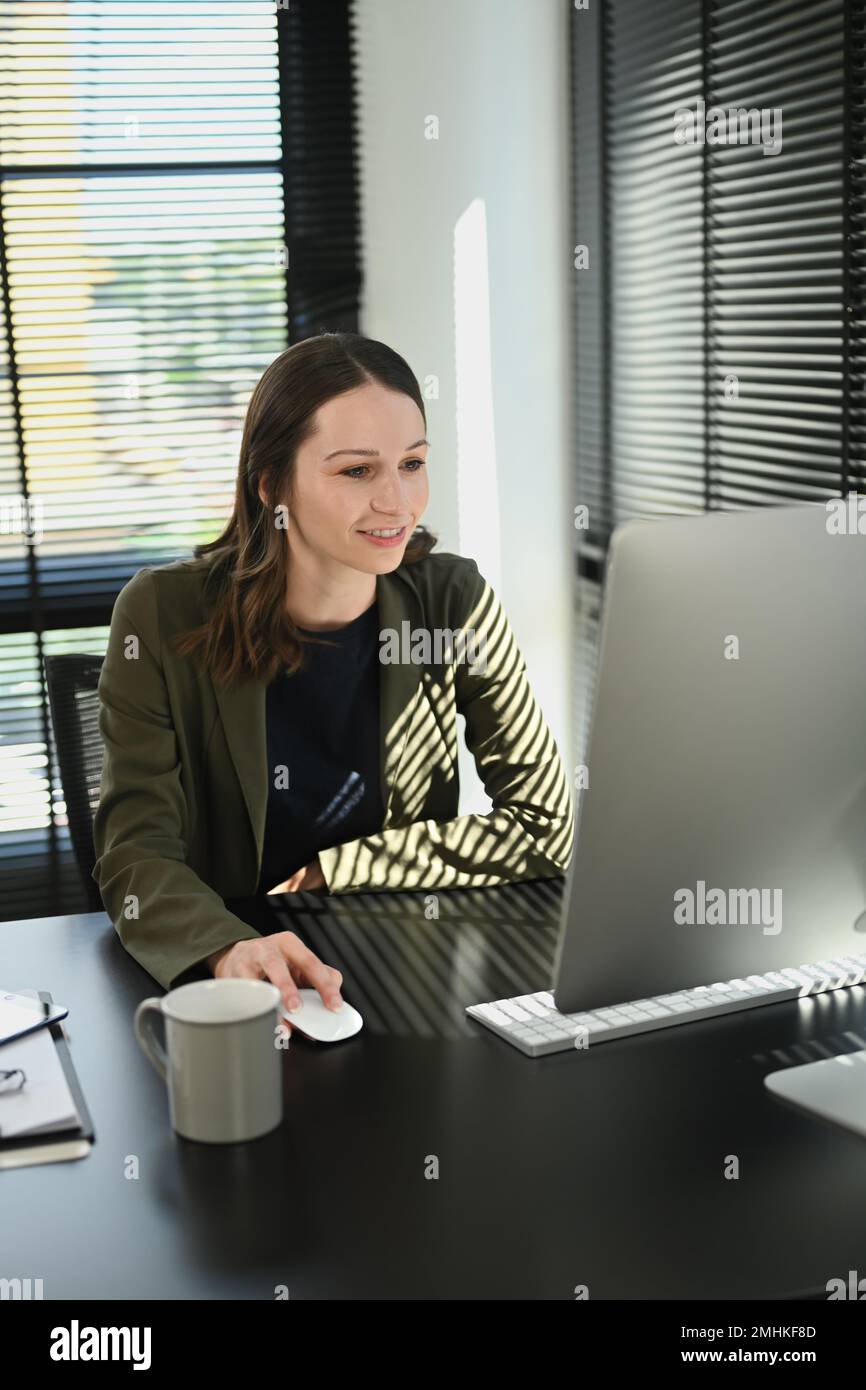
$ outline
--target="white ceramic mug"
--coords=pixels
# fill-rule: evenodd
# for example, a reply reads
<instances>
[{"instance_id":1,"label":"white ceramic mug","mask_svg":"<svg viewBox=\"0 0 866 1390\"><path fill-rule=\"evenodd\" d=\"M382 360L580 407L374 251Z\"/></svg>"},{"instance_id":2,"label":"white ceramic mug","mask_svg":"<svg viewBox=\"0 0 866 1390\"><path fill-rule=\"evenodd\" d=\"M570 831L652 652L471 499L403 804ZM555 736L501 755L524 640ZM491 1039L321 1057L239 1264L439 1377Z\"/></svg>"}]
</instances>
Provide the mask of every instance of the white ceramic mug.
<instances>
[{"instance_id":1,"label":"white ceramic mug","mask_svg":"<svg viewBox=\"0 0 866 1390\"><path fill-rule=\"evenodd\" d=\"M277 987L268 981L237 978L224 978L189 982L168 992L163 998L147 998L139 1004L134 1017L134 1030L141 1047L168 1086L171 1124L179 1136L208 1143L232 1143L253 1139L274 1130L283 1119L282 1057L284 1050L279 1044L281 994ZM167 1047L162 1046L152 1027L155 1013L163 1016Z\"/></svg>"}]
</instances>

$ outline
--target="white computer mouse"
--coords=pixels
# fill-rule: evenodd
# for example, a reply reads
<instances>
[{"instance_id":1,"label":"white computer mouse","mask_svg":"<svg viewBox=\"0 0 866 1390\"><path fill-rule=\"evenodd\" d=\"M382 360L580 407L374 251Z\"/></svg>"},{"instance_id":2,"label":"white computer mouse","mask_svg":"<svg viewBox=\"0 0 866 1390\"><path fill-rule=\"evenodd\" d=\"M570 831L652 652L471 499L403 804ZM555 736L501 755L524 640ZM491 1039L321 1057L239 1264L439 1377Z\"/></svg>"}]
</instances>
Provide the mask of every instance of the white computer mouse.
<instances>
[{"instance_id":1,"label":"white computer mouse","mask_svg":"<svg viewBox=\"0 0 866 1390\"><path fill-rule=\"evenodd\" d=\"M307 1037L318 1042L334 1042L346 1039L357 1033L363 1027L363 1019L359 1012L344 1001L340 1011L328 1009L317 990L302 987L298 992L301 999L301 1007L293 1012L282 1007L283 1017L290 1022L292 1029L296 1029Z\"/></svg>"}]
</instances>

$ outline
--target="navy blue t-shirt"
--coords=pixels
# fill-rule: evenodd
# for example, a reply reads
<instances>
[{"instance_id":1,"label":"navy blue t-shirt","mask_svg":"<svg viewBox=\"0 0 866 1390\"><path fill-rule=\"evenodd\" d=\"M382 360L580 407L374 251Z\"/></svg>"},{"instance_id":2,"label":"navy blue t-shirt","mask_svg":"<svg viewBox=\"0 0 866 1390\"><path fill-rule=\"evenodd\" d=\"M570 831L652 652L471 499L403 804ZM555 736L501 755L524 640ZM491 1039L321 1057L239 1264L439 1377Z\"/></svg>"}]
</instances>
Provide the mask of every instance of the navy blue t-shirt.
<instances>
[{"instance_id":1,"label":"navy blue t-shirt","mask_svg":"<svg viewBox=\"0 0 866 1390\"><path fill-rule=\"evenodd\" d=\"M262 866L257 891L264 894L308 863L322 850L382 830L384 815L380 785L379 726L379 624L377 602L341 629L314 632L301 628L300 634L325 639L334 646L304 643L306 665L291 677L282 671L268 686L266 697L268 796ZM275 785L276 769L283 764L287 770L288 787Z\"/></svg>"}]
</instances>

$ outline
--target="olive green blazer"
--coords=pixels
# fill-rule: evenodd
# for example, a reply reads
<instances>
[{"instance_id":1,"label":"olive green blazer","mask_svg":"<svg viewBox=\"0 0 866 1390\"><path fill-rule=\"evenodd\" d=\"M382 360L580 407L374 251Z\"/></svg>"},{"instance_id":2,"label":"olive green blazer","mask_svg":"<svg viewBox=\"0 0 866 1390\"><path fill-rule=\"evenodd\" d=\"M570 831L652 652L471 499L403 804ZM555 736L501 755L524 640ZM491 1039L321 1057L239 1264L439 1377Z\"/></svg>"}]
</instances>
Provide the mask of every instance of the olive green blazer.
<instances>
[{"instance_id":1,"label":"olive green blazer","mask_svg":"<svg viewBox=\"0 0 866 1390\"><path fill-rule=\"evenodd\" d=\"M212 603L203 585L211 558L205 556L139 570L117 596L98 688L103 757L99 802L93 824L96 861L92 875L123 945L165 989L216 949L260 934L227 908L223 899L256 894L262 855L269 782L266 734L266 682L247 675L225 689L215 685L196 656L182 658L167 639L202 623ZM435 551L419 562L376 577L380 632L390 628L404 640L399 660L382 661L380 677L380 773L385 818L381 832L327 848L318 854L329 893L481 887L565 874L572 856L574 832L573 798L559 752L530 688L523 660L500 602L472 560ZM465 716L465 736L494 809L485 814L458 815L458 711ZM408 659L417 629L468 633L468 641Z\"/></svg>"}]
</instances>

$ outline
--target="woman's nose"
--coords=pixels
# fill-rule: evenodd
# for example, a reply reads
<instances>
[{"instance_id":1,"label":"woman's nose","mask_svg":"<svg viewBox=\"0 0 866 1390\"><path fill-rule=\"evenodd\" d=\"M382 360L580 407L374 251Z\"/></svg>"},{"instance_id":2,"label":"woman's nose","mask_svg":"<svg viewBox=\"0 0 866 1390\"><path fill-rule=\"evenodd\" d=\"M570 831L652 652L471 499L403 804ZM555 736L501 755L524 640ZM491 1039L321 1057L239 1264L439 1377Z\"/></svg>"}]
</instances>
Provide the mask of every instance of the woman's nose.
<instances>
[{"instance_id":1,"label":"woman's nose","mask_svg":"<svg viewBox=\"0 0 866 1390\"><path fill-rule=\"evenodd\" d=\"M405 511L404 494L401 482L395 479L390 479L383 482L377 490L374 500L375 505L379 510L398 513Z\"/></svg>"}]
</instances>

